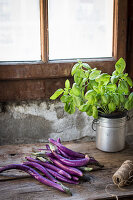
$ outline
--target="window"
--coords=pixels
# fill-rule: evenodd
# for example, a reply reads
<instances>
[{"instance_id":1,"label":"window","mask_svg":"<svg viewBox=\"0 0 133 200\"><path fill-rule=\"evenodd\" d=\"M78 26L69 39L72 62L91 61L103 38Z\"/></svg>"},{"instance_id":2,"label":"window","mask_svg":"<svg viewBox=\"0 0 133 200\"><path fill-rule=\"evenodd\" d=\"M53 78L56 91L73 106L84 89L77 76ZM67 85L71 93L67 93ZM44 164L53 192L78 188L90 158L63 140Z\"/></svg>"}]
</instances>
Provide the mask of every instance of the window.
<instances>
[{"instance_id":1,"label":"window","mask_svg":"<svg viewBox=\"0 0 133 200\"><path fill-rule=\"evenodd\" d=\"M49 0L48 3L48 14L49 40L49 60L63 59L86 58L112 57L113 21L113 0L108 0L110 1L104 0L69 0L61 1L63 0L58 0L58 4L56 0Z\"/></svg>"},{"instance_id":2,"label":"window","mask_svg":"<svg viewBox=\"0 0 133 200\"><path fill-rule=\"evenodd\" d=\"M39 15L39 8L34 15L32 19L36 18L35 23L37 27L40 26L39 30L35 33L32 31L33 37L37 43L35 50L39 53L32 53L36 56L31 59L26 58L24 62L0 62L0 101L17 100L38 99L48 97L58 88L64 86L64 82L67 77L71 78L71 67L78 61L74 58L80 58L92 66L101 69L105 72L111 73L114 67L114 64L118 58L123 57L125 58L126 52L126 34L127 0L122 1L120 0L100 0L100 2L103 2L104 7L98 7L97 13L99 13L97 27L98 25L99 30L94 28L95 31L99 32L98 38L93 38L91 48L86 44L86 39L78 42L80 47L78 51L77 42L82 34L88 35L88 39L90 34L94 34L90 31L82 32L84 24L79 27L80 31L78 34L69 34L73 38L68 37L67 40L65 34L62 34L62 39L65 43L64 47L61 46L60 41L53 38L58 35L58 30L61 26L61 33L63 33L63 23L66 19L67 13L63 15L66 9L71 13L77 16L77 22L75 22L75 18L71 17L72 19L70 26L76 30L79 25L79 21L82 19L84 12L87 18L84 25L87 26L87 21L90 27L93 16L98 17L92 13L91 17L87 14L85 12L86 9L93 13L95 2L98 4L99 0L74 0L73 1L67 0L35 0L33 6L30 0L28 4L26 0L13 0L10 2L15 2L18 3L26 1L27 8L29 12L28 16L32 16L31 11L39 6L40 6L40 16ZM53 26L54 22L53 16L56 16L55 19L61 16L63 21L59 21L58 28ZM31 42L27 45L31 47L31 52L35 43ZM9 53L8 52L3 61L9 61L8 57ZM55 12L59 8L61 9L58 17ZM0 0L0 2L9 2L11 0ZM82 3L78 9L76 2ZM81 15L76 14L80 8ZM26 23L28 24L30 20L26 18ZM69 45L72 44L72 46L69 53ZM68 38L73 41L68 43ZM16 57L11 61L17 61ZM69 11L74 8L73 13ZM65 31L69 26L68 22ZM91 49L84 49L85 46ZM71 4L76 4L76 6L71 6ZM63 10L63 5L67 8ZM33 27L29 31L30 35ZM96 39L96 44L92 45ZM110 15L108 10L110 6ZM72 40L75 35L75 41ZM82 50L85 50L81 56ZM111 15L112 11L113 9L113 16ZM29 37L27 33L25 37ZM61 39L61 35L57 36ZM23 60L19 57L19 61ZM52 28L55 28L53 33ZM105 43L108 39L108 44ZM77 25L72 26L73 23ZM93 23L91 28L93 30ZM103 33L104 37L102 36L101 32ZM41 21L38 20L39 16ZM22 55L27 57L27 52L26 55ZM110 1L110 4L106 3ZM53 13L53 7L55 10ZM2 13L0 12L0 18ZM100 45L97 45L98 41ZM82 43L84 47L81 47ZM22 56L21 52L19 56ZM109 28L107 28L109 24ZM27 39L28 43L29 39Z\"/></svg>"},{"instance_id":3,"label":"window","mask_svg":"<svg viewBox=\"0 0 133 200\"><path fill-rule=\"evenodd\" d=\"M39 0L34 1L32 0L0 0L0 53L0 61L28 61L41 60L40 35L40 11Z\"/></svg>"}]
</instances>

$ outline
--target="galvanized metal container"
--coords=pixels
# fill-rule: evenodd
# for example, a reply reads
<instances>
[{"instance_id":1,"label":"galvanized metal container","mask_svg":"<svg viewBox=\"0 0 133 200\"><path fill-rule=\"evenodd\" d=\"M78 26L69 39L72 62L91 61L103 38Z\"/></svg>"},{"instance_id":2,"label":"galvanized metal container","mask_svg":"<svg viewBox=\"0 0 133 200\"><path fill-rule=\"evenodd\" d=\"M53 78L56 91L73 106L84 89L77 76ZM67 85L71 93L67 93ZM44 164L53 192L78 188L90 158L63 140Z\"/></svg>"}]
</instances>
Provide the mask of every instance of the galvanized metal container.
<instances>
[{"instance_id":1,"label":"galvanized metal container","mask_svg":"<svg viewBox=\"0 0 133 200\"><path fill-rule=\"evenodd\" d=\"M127 117L125 115L124 117L118 118L111 118L99 117L98 120L95 120L94 123L96 123L96 147L101 150L107 152L116 152L121 150L124 149L125 145L126 126Z\"/></svg>"}]
</instances>

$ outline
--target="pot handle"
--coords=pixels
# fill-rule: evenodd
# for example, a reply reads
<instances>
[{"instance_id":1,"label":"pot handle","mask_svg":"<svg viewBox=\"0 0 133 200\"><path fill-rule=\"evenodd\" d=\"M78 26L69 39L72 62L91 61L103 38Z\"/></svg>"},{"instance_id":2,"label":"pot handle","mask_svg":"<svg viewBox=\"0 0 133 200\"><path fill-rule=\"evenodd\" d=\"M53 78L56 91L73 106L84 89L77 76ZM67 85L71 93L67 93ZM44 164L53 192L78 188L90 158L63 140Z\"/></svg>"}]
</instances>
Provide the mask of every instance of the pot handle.
<instances>
[{"instance_id":1,"label":"pot handle","mask_svg":"<svg viewBox=\"0 0 133 200\"><path fill-rule=\"evenodd\" d=\"M130 120L133 118L133 114L132 116L128 116L128 114L126 117L128 122Z\"/></svg>"},{"instance_id":2,"label":"pot handle","mask_svg":"<svg viewBox=\"0 0 133 200\"><path fill-rule=\"evenodd\" d=\"M95 131L96 131L96 128L95 130L94 125L98 123L98 120L97 119L93 119L92 124L92 130Z\"/></svg>"}]
</instances>

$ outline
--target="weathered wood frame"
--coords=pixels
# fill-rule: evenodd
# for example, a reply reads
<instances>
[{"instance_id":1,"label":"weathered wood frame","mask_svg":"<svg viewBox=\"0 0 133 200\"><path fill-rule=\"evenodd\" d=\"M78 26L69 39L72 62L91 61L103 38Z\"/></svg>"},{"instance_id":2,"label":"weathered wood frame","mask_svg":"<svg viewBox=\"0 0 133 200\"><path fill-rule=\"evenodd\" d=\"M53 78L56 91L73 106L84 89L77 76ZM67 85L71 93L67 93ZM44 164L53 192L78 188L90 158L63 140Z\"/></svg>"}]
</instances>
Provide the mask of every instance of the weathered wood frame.
<instances>
[{"instance_id":1,"label":"weathered wood frame","mask_svg":"<svg viewBox=\"0 0 133 200\"><path fill-rule=\"evenodd\" d=\"M63 60L49 61L48 58L48 0L40 0L40 4L41 38L41 52L42 52L41 56L42 62L33 62L25 63L27 62L15 63L0 63L0 101L5 101L14 100L21 101L19 100L39 99L46 98L50 96L58 87L64 87L64 82L67 77L71 78L71 73L72 66L78 61L74 60ZM127 23L127 0L121 1L123 0L114 0L114 12L113 35L113 47L112 58L92 59L85 59L83 60L92 66L90 67L96 67L100 69L104 72L112 73L116 60L121 57L126 58L126 45Z\"/></svg>"}]
</instances>

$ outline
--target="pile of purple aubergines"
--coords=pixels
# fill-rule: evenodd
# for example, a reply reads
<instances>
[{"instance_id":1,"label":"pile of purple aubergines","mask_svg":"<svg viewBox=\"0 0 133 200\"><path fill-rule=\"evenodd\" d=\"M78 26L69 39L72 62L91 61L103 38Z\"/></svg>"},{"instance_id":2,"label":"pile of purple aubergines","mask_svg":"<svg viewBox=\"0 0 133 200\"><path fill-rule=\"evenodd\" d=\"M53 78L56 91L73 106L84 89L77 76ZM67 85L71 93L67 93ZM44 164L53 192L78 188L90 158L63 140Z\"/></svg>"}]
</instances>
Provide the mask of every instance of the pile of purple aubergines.
<instances>
[{"instance_id":1,"label":"pile of purple aubergines","mask_svg":"<svg viewBox=\"0 0 133 200\"><path fill-rule=\"evenodd\" d=\"M56 141L55 139L49 138L49 144L46 144L44 149L38 149L38 152L36 152L32 153L31 157L26 157L26 161L21 164L11 164L0 168L0 173L7 170L14 169L18 169L26 172L43 184L50 186L57 189L70 195L72 195L72 194L69 188L62 184L62 182L64 182L72 184L78 184L84 180L85 181L90 181L92 177L90 174L85 175L86 173L84 172L89 172L94 170L93 166L97 166L100 170L103 166L98 161L93 158L95 157L91 157L82 153L76 152L68 148L61 144L61 141L59 137ZM41 173L37 172L39 170Z\"/></svg>"}]
</instances>

